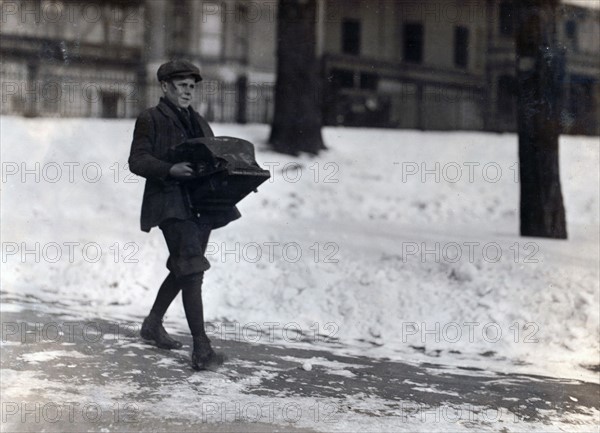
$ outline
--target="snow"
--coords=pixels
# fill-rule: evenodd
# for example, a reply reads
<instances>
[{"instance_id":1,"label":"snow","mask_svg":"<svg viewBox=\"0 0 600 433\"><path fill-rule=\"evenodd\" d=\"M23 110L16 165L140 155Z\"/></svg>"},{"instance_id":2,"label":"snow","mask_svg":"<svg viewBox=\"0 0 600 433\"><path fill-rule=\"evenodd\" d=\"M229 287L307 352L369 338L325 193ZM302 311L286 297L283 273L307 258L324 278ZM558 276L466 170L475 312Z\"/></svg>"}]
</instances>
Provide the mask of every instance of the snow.
<instances>
[{"instance_id":1,"label":"snow","mask_svg":"<svg viewBox=\"0 0 600 433\"><path fill-rule=\"evenodd\" d=\"M600 1L598 0L563 0L563 3L571 4L576 6L588 8L593 9L600 9Z\"/></svg>"},{"instance_id":2,"label":"snow","mask_svg":"<svg viewBox=\"0 0 600 433\"><path fill-rule=\"evenodd\" d=\"M338 128L324 128L324 138L330 149L318 158L281 156L266 149L267 126L213 125L217 135L239 136L257 144L257 161L271 169L273 178L239 205L244 218L213 232L207 256L213 265L205 278L205 313L214 336L271 344L327 346L328 350L418 362L433 361L449 365L478 367L488 371L532 373L597 382L597 374L583 367L598 364L599 338L599 153L597 137L561 137L561 176L570 236L566 241L518 237L519 195L516 135L467 132L431 132ZM167 250L159 229L147 234L138 230L143 181L128 173L126 165L134 124L133 120L55 119L0 118L3 174L2 219L2 290L10 297L17 299L38 298L37 309L49 302L76 316L138 323L147 313L166 271ZM166 327L182 334L188 331L181 302L177 299L166 316Z\"/></svg>"},{"instance_id":3,"label":"snow","mask_svg":"<svg viewBox=\"0 0 600 433\"><path fill-rule=\"evenodd\" d=\"M36 364L42 362L46 362L54 360L58 358L64 357L77 358L85 358L85 355L76 351L41 351L43 352L26 353L22 355L22 359L26 362Z\"/></svg>"}]
</instances>

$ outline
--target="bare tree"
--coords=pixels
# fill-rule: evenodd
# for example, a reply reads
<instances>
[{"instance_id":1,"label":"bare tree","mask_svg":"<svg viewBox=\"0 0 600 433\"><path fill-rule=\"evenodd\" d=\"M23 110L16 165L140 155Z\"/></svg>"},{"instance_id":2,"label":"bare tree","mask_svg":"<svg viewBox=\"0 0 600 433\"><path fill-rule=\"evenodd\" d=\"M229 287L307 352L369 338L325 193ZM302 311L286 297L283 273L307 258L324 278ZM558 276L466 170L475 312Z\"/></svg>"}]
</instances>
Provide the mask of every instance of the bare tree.
<instances>
[{"instance_id":1,"label":"bare tree","mask_svg":"<svg viewBox=\"0 0 600 433\"><path fill-rule=\"evenodd\" d=\"M316 19L317 9L316 0L279 0L277 28L277 78L275 90L275 112L269 141L275 151L290 154L297 154L302 151L314 154L325 148L321 134L322 120L322 113L320 93L319 64L316 55Z\"/></svg>"},{"instance_id":2,"label":"bare tree","mask_svg":"<svg viewBox=\"0 0 600 433\"><path fill-rule=\"evenodd\" d=\"M561 76L564 72L564 53L558 49L556 37L556 25L558 0L519 0L516 4L516 39L518 98L518 126L521 194L520 201L520 231L522 236L530 236L567 239L565 212L559 174L559 153L561 82Z\"/></svg>"}]
</instances>

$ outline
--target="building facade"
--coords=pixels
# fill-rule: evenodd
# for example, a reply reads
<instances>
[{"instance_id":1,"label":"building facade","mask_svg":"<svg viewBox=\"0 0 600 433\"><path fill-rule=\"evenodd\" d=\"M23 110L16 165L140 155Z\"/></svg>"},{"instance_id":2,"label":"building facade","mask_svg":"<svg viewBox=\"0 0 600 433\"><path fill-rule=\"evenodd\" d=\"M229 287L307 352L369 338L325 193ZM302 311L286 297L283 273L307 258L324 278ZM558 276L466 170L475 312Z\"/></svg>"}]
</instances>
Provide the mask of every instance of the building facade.
<instances>
[{"instance_id":1,"label":"building facade","mask_svg":"<svg viewBox=\"0 0 600 433\"><path fill-rule=\"evenodd\" d=\"M143 12L142 1L123 4L117 1L90 3L35 1L1 1L0 3L2 30L0 48L2 55L1 71L2 81L2 112L36 116L131 117L137 112L137 105L133 100L137 98L139 90L136 86L140 79L144 31L143 21L139 18Z\"/></svg>"},{"instance_id":2,"label":"building facade","mask_svg":"<svg viewBox=\"0 0 600 433\"><path fill-rule=\"evenodd\" d=\"M0 46L2 54L2 113L49 116L131 117L156 101L161 92L154 76L158 65L171 58L184 57L200 65L204 78L197 108L211 120L230 122L270 122L272 115L276 60L277 1L224 0L220 1L182 0L92 0L84 3L73 0L0 0L2 31ZM515 64L513 3L505 0L317 0L317 54L321 61L323 114L326 125L369 126L439 130L467 129L471 130L514 131L516 127ZM600 88L600 11L562 3L557 25L559 42L565 49L562 122L566 133L599 134Z\"/></svg>"},{"instance_id":3,"label":"building facade","mask_svg":"<svg viewBox=\"0 0 600 433\"><path fill-rule=\"evenodd\" d=\"M469 129L473 130L516 131L516 96L514 26L514 5L512 1L395 1L327 0L323 16L322 55L325 92L324 116L326 124L367 125L435 130ZM557 20L557 40L565 53L561 120L564 132L580 134L600 134L600 11L561 3Z\"/></svg>"},{"instance_id":4,"label":"building facade","mask_svg":"<svg viewBox=\"0 0 600 433\"><path fill-rule=\"evenodd\" d=\"M141 109L156 103L161 92L155 76L159 64L173 58L185 57L200 65L205 78L198 107L210 120L268 122L272 115L273 103L272 93L275 74L275 2L267 3L257 11L255 1L233 1L209 2L193 0L93 0L82 2L75 0L0 0L2 35L0 40L2 91L2 113L34 116L135 117Z\"/></svg>"},{"instance_id":5,"label":"building facade","mask_svg":"<svg viewBox=\"0 0 600 433\"><path fill-rule=\"evenodd\" d=\"M423 129L483 129L485 122L482 109L485 97L486 77L486 39L485 2L441 1L422 2L406 1L351 1L327 1L325 15L336 18L336 23L324 27L322 59L326 89L325 120L327 124L361 125L373 123L382 126Z\"/></svg>"}]
</instances>

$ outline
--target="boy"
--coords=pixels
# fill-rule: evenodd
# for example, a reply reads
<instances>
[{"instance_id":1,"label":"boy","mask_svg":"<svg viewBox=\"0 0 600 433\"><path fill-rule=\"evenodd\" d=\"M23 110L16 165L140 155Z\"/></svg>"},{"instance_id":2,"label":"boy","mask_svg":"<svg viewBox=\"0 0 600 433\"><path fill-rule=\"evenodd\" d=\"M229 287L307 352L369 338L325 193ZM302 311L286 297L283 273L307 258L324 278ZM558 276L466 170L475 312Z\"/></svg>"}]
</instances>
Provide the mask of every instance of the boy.
<instances>
[{"instance_id":1,"label":"boy","mask_svg":"<svg viewBox=\"0 0 600 433\"><path fill-rule=\"evenodd\" d=\"M186 317L193 337L192 367L197 370L222 362L222 356L214 352L205 331L201 290L204 272L211 267L204 255L211 230L225 225L241 216L236 206L225 212L201 214L194 210L184 182L195 177L191 162L171 163L167 159L169 149L188 139L214 136L209 124L191 107L195 86L202 78L197 67L185 60L174 60L160 66L157 73L163 94L158 105L142 112L136 122L129 160L130 171L146 179L141 216L141 230L148 232L157 225L163 232L170 254L166 265L170 272L160 287L154 304L141 329L142 338L154 341L157 346L166 349L177 349L182 347L181 343L171 338L162 325L164 314L175 297L181 290Z\"/></svg>"}]
</instances>

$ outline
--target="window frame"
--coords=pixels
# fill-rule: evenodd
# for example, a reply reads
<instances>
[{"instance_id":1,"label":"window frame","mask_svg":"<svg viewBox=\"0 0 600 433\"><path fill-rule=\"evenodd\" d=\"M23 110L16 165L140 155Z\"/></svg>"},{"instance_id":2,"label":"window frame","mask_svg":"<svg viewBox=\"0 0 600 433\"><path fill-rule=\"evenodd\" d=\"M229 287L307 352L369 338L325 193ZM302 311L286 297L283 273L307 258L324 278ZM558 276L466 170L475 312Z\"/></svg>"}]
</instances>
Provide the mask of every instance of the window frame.
<instances>
[{"instance_id":1,"label":"window frame","mask_svg":"<svg viewBox=\"0 0 600 433\"><path fill-rule=\"evenodd\" d=\"M341 27L341 50L343 54L350 55L360 56L361 52L362 34L362 22L358 19L354 19L346 18L342 20ZM347 32L349 26L356 26L353 32Z\"/></svg>"},{"instance_id":2,"label":"window frame","mask_svg":"<svg viewBox=\"0 0 600 433\"><path fill-rule=\"evenodd\" d=\"M466 26L455 26L454 31L454 66L465 69L467 69L469 65L469 51L470 33L470 29Z\"/></svg>"},{"instance_id":3,"label":"window frame","mask_svg":"<svg viewBox=\"0 0 600 433\"><path fill-rule=\"evenodd\" d=\"M422 64L424 59L425 31L423 22L417 21L408 21L403 23L403 61L416 64Z\"/></svg>"}]
</instances>

